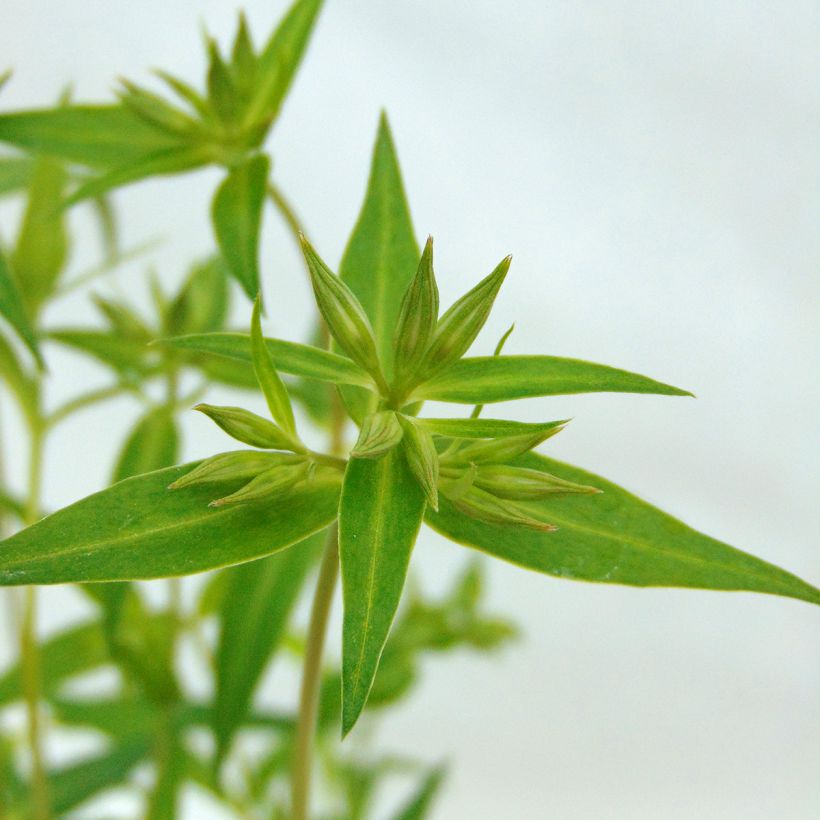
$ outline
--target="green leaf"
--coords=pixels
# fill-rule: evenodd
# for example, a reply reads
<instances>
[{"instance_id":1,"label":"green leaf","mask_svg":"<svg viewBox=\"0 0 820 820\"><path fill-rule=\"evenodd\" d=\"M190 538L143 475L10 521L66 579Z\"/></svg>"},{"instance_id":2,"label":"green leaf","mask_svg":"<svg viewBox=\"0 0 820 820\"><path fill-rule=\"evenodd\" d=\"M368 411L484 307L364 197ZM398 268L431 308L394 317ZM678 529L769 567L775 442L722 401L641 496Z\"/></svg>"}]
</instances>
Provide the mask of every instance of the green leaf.
<instances>
[{"instance_id":1,"label":"green leaf","mask_svg":"<svg viewBox=\"0 0 820 820\"><path fill-rule=\"evenodd\" d=\"M39 395L38 382L27 374L16 352L3 335L0 333L0 377L14 393L24 414L33 421L37 418Z\"/></svg>"},{"instance_id":2,"label":"green leaf","mask_svg":"<svg viewBox=\"0 0 820 820\"><path fill-rule=\"evenodd\" d=\"M232 505L214 509L207 506L214 496L213 485L202 485L169 492L168 485L198 465L194 463L130 478L83 499L41 520L37 523L0 543L0 585L47 584L80 581L129 580L183 575L248 561L279 551L328 526L337 517L339 482L337 471L318 469L313 479L263 505ZM225 493L238 489L242 481L222 484Z\"/></svg>"},{"instance_id":3,"label":"green leaf","mask_svg":"<svg viewBox=\"0 0 820 820\"><path fill-rule=\"evenodd\" d=\"M788 572L698 532L602 478L542 456L530 454L515 460L514 465L545 471L572 482L591 485L603 490L603 495L572 495L529 503L520 502L534 517L555 523L560 529L552 534L487 524L461 515L443 498L439 513L428 512L427 521L445 537L530 569L569 579L637 586L663 586L752 591L790 597L820 604L820 591Z\"/></svg>"},{"instance_id":4,"label":"green leaf","mask_svg":"<svg viewBox=\"0 0 820 820\"><path fill-rule=\"evenodd\" d=\"M28 186L33 171L34 161L29 157L13 157L5 156L0 158L0 196L16 193Z\"/></svg>"},{"instance_id":5,"label":"green leaf","mask_svg":"<svg viewBox=\"0 0 820 820\"><path fill-rule=\"evenodd\" d=\"M227 570L227 585L220 611L221 632L216 653L216 690L213 719L218 748L217 759L222 759L228 750L234 733L244 721L250 707L253 693L263 673L279 646L308 571L314 562L326 537L324 533L316 533L303 542L280 554Z\"/></svg>"},{"instance_id":6,"label":"green leaf","mask_svg":"<svg viewBox=\"0 0 820 820\"><path fill-rule=\"evenodd\" d=\"M339 275L360 301L373 326L377 347L386 377L390 379L394 371L393 339L399 319L403 298L416 272L420 255L406 198L396 151L386 115L382 113L374 146L367 189L362 207L340 265ZM376 409L372 398L360 391L345 389L342 396L355 417L360 418Z\"/></svg>"},{"instance_id":7,"label":"green leaf","mask_svg":"<svg viewBox=\"0 0 820 820\"><path fill-rule=\"evenodd\" d=\"M251 336L251 345L254 369L272 417L286 432L295 435L296 431L292 406L286 389L274 365L272 357L266 346L262 333L260 316L261 304L258 296L253 309Z\"/></svg>"},{"instance_id":8,"label":"green leaf","mask_svg":"<svg viewBox=\"0 0 820 820\"><path fill-rule=\"evenodd\" d=\"M458 300L443 314L436 327L435 334L425 354L420 370L424 378L439 371L460 358L469 348L486 322L498 292L508 272L512 258L508 256L482 281Z\"/></svg>"},{"instance_id":9,"label":"green leaf","mask_svg":"<svg viewBox=\"0 0 820 820\"><path fill-rule=\"evenodd\" d=\"M254 299L260 290L258 252L260 227L270 162L266 155L253 156L233 167L216 192L212 207L212 220L219 245L231 273L242 286L249 298Z\"/></svg>"},{"instance_id":10,"label":"green leaf","mask_svg":"<svg viewBox=\"0 0 820 820\"><path fill-rule=\"evenodd\" d=\"M115 482L137 475L173 465L177 461L178 441L178 431L171 411L165 407L154 407L140 418L122 448L113 476Z\"/></svg>"},{"instance_id":11,"label":"green leaf","mask_svg":"<svg viewBox=\"0 0 820 820\"><path fill-rule=\"evenodd\" d=\"M265 342L277 369L288 374L340 384L350 384L373 387L372 379L350 359L313 346L276 339L267 338ZM236 333L209 333L192 335L164 340L162 342L176 348L211 354L251 364L252 356L250 336Z\"/></svg>"},{"instance_id":12,"label":"green leaf","mask_svg":"<svg viewBox=\"0 0 820 820\"><path fill-rule=\"evenodd\" d=\"M11 270L1 247L0 249L0 314L9 322L39 361L41 361L35 330L31 323L22 294L19 289L18 283Z\"/></svg>"},{"instance_id":13,"label":"green leaf","mask_svg":"<svg viewBox=\"0 0 820 820\"><path fill-rule=\"evenodd\" d=\"M220 55L218 46L214 40L208 40L208 61L209 65L207 75L208 97L213 109L221 121L228 126L234 125L237 111L237 98L236 89L228 67Z\"/></svg>"},{"instance_id":14,"label":"green leaf","mask_svg":"<svg viewBox=\"0 0 820 820\"><path fill-rule=\"evenodd\" d=\"M455 363L416 389L415 396L428 399L462 403L492 403L529 397L597 392L615 392L686 396L692 396L689 392L624 370L574 359L546 356L501 356L465 358Z\"/></svg>"},{"instance_id":15,"label":"green leaf","mask_svg":"<svg viewBox=\"0 0 820 820\"><path fill-rule=\"evenodd\" d=\"M404 432L403 447L409 468L424 491L428 503L434 510L438 509L438 491L439 457L431 433L412 418L400 415L399 420Z\"/></svg>"},{"instance_id":16,"label":"green leaf","mask_svg":"<svg viewBox=\"0 0 820 820\"><path fill-rule=\"evenodd\" d=\"M167 313L167 327L170 334L179 335L221 330L225 323L230 297L228 286L228 269L221 255L215 255L194 265L190 271L184 284L168 308Z\"/></svg>"},{"instance_id":17,"label":"green leaf","mask_svg":"<svg viewBox=\"0 0 820 820\"><path fill-rule=\"evenodd\" d=\"M144 343L108 331L78 330L67 329L50 331L46 338L92 357L120 373L127 374L137 374L146 373L150 369L148 358L151 351Z\"/></svg>"},{"instance_id":18,"label":"green leaf","mask_svg":"<svg viewBox=\"0 0 820 820\"><path fill-rule=\"evenodd\" d=\"M306 49L318 14L322 5L322 0L298 0L291 7L260 53L258 61L255 91L247 112L247 125L261 121L267 125L271 123L277 116Z\"/></svg>"},{"instance_id":19,"label":"green leaf","mask_svg":"<svg viewBox=\"0 0 820 820\"><path fill-rule=\"evenodd\" d=\"M352 728L364 707L378 667L378 663L400 600L411 552L422 520L425 505L424 496L400 450L393 450L379 460L353 459L349 461L344 481L339 514L339 539L344 606L343 637L342 731L345 736Z\"/></svg>"},{"instance_id":20,"label":"green leaf","mask_svg":"<svg viewBox=\"0 0 820 820\"><path fill-rule=\"evenodd\" d=\"M423 820L429 817L432 804L438 792L443 781L445 772L443 768L437 768L429 773L422 781L416 793L412 796L407 804L394 816L394 820Z\"/></svg>"},{"instance_id":21,"label":"green leaf","mask_svg":"<svg viewBox=\"0 0 820 820\"><path fill-rule=\"evenodd\" d=\"M145 155L176 145L177 141L161 130L147 124L121 104L100 106L82 105L31 110L0 114L0 142L5 142L35 153L43 154L97 168L107 168L135 162Z\"/></svg>"},{"instance_id":22,"label":"green leaf","mask_svg":"<svg viewBox=\"0 0 820 820\"><path fill-rule=\"evenodd\" d=\"M540 423L528 423L503 420L472 418L467 419L453 418L418 418L417 422L435 435L456 438L478 439L528 435L544 432L566 425L568 420L563 420Z\"/></svg>"},{"instance_id":23,"label":"green leaf","mask_svg":"<svg viewBox=\"0 0 820 820\"><path fill-rule=\"evenodd\" d=\"M41 671L40 682L44 695L50 697L58 691L64 682L75 675L87 673L105 664L110 660L101 623L93 621L74 626L41 640L39 647L40 665ZM24 697L22 672L18 661L0 675L0 706L4 706Z\"/></svg>"},{"instance_id":24,"label":"green leaf","mask_svg":"<svg viewBox=\"0 0 820 820\"><path fill-rule=\"evenodd\" d=\"M27 206L11 261L14 272L28 306L33 312L52 295L58 279L65 266L68 250L68 240L64 216L59 210L67 180L66 172L60 163L48 158L40 158L35 164L28 190Z\"/></svg>"}]
</instances>

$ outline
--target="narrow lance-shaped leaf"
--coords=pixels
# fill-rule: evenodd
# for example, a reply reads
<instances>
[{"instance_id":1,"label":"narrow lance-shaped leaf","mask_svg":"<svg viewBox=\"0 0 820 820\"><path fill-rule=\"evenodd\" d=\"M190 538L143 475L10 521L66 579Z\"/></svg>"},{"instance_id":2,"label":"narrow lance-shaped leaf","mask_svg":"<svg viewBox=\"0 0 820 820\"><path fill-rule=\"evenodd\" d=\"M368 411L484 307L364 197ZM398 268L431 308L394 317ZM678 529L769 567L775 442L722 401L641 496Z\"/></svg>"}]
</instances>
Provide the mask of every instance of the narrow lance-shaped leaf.
<instances>
[{"instance_id":1,"label":"narrow lance-shaped leaf","mask_svg":"<svg viewBox=\"0 0 820 820\"><path fill-rule=\"evenodd\" d=\"M339 539L344 607L343 634L342 731L346 735L355 723L364 707L376 673L379 660L400 600L411 552L421 523L425 504L424 496L398 448L378 460L352 459L348 464L339 511Z\"/></svg>"},{"instance_id":2,"label":"narrow lance-shaped leaf","mask_svg":"<svg viewBox=\"0 0 820 820\"><path fill-rule=\"evenodd\" d=\"M265 343L277 369L288 374L339 384L349 384L372 387L373 383L369 375L350 359L313 346L276 339L266 338ZM235 333L203 333L163 340L163 343L178 349L224 357L249 366L251 380L255 381L252 366L251 336Z\"/></svg>"},{"instance_id":3,"label":"narrow lance-shaped leaf","mask_svg":"<svg viewBox=\"0 0 820 820\"><path fill-rule=\"evenodd\" d=\"M501 525L492 525L462 515L444 498L439 513L428 512L428 522L446 537L529 569L569 579L637 586L663 586L759 592L796 598L820 605L820 591L788 572L698 532L602 478L543 456L528 454L516 460L514 465L547 472L574 483L593 486L603 491L601 495L570 495L534 502L519 502L532 516L558 525L558 532L543 533Z\"/></svg>"},{"instance_id":4,"label":"narrow lance-shaped leaf","mask_svg":"<svg viewBox=\"0 0 820 820\"><path fill-rule=\"evenodd\" d=\"M277 552L328 526L337 515L340 484L337 471L319 468L312 479L262 505L232 505L214 509L207 506L214 497L214 486L206 484L170 491L167 486L197 466L196 462L131 478L78 501L0 543L0 585L45 584L85 581L130 580L183 575L240 563ZM240 489L241 481L226 481L218 491L224 494Z\"/></svg>"},{"instance_id":5,"label":"narrow lance-shaped leaf","mask_svg":"<svg viewBox=\"0 0 820 820\"><path fill-rule=\"evenodd\" d=\"M360 301L373 327L377 347L387 379L393 375L394 337L401 309L402 301L419 263L419 250L406 198L396 150L386 115L382 113L373 150L368 185L360 213L340 264L339 275ZM373 398L364 393L345 388L342 392L345 402L357 419L376 409Z\"/></svg>"},{"instance_id":6,"label":"narrow lance-shaped leaf","mask_svg":"<svg viewBox=\"0 0 820 820\"><path fill-rule=\"evenodd\" d=\"M23 297L3 251L0 246L0 313L13 327L38 360L41 361L35 330L30 320Z\"/></svg>"},{"instance_id":7,"label":"narrow lance-shaped leaf","mask_svg":"<svg viewBox=\"0 0 820 820\"><path fill-rule=\"evenodd\" d=\"M336 342L348 355L373 377L381 387L385 384L373 330L363 307L349 287L331 271L304 237L300 236L303 251L308 268L318 308Z\"/></svg>"},{"instance_id":8,"label":"narrow lance-shaped leaf","mask_svg":"<svg viewBox=\"0 0 820 820\"><path fill-rule=\"evenodd\" d=\"M685 396L692 396L689 392L628 371L575 359L533 355L465 358L455 363L416 389L415 396L420 398L469 404L498 402L530 397L598 392L614 392Z\"/></svg>"},{"instance_id":9,"label":"narrow lance-shaped leaf","mask_svg":"<svg viewBox=\"0 0 820 820\"><path fill-rule=\"evenodd\" d=\"M217 240L231 272L252 300L259 291L259 276L258 253L260 227L270 160L262 154L253 156L232 168L216 193L212 208L212 217Z\"/></svg>"},{"instance_id":10,"label":"narrow lance-shaped leaf","mask_svg":"<svg viewBox=\"0 0 820 820\"><path fill-rule=\"evenodd\" d=\"M261 302L258 296L254 304L252 320L251 343L254 369L273 419L288 433L295 435L296 430L292 406L286 389L275 367L262 335L260 314Z\"/></svg>"},{"instance_id":11,"label":"narrow lance-shaped leaf","mask_svg":"<svg viewBox=\"0 0 820 820\"><path fill-rule=\"evenodd\" d=\"M563 420L538 423L531 423L503 420L471 418L467 419L453 418L417 418L418 423L434 434L451 438L482 439L529 435L548 431L566 425L569 420Z\"/></svg>"},{"instance_id":12,"label":"narrow lance-shaped leaf","mask_svg":"<svg viewBox=\"0 0 820 820\"><path fill-rule=\"evenodd\" d=\"M394 816L393 820L424 820L430 816L431 807L444 779L444 768L437 768L431 772L423 779L417 791L403 808Z\"/></svg>"},{"instance_id":13,"label":"narrow lance-shaped leaf","mask_svg":"<svg viewBox=\"0 0 820 820\"><path fill-rule=\"evenodd\" d=\"M461 357L469 348L486 322L498 292L508 272L512 258L508 256L482 281L453 304L442 316L437 325L435 334L425 355L421 370L425 378L444 368Z\"/></svg>"},{"instance_id":14,"label":"narrow lance-shaped leaf","mask_svg":"<svg viewBox=\"0 0 820 820\"><path fill-rule=\"evenodd\" d=\"M235 731L242 725L250 708L253 693L265 669L279 646L306 575L318 555L326 536L322 531L280 554L226 570L227 585L220 610L221 630L216 655L216 694L214 703L213 722L218 748L217 758L222 759L228 750Z\"/></svg>"}]
</instances>

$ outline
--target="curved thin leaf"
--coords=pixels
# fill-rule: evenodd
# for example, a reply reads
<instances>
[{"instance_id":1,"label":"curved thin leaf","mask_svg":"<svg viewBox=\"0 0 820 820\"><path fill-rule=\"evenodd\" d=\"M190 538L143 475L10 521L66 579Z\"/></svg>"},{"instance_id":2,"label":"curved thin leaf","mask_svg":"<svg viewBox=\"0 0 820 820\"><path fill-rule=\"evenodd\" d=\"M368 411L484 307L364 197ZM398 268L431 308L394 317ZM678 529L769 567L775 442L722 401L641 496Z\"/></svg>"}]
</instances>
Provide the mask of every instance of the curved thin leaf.
<instances>
[{"instance_id":1,"label":"curved thin leaf","mask_svg":"<svg viewBox=\"0 0 820 820\"><path fill-rule=\"evenodd\" d=\"M512 437L527 435L533 435L553 429L567 424L567 420L563 420L540 423L528 423L513 421L476 418L463 419L455 418L418 418L417 422L434 434L454 438L480 439L487 438Z\"/></svg>"},{"instance_id":2,"label":"curved thin leaf","mask_svg":"<svg viewBox=\"0 0 820 820\"><path fill-rule=\"evenodd\" d=\"M10 268L1 247L0 250L0 313L13 327L38 360L41 361L35 330L29 318L25 303L17 282Z\"/></svg>"},{"instance_id":3,"label":"curved thin leaf","mask_svg":"<svg viewBox=\"0 0 820 820\"><path fill-rule=\"evenodd\" d=\"M685 396L692 396L689 392L628 371L575 359L536 355L526 356L473 357L460 360L417 388L414 395L421 398L461 403L492 403L529 397L597 392L617 392Z\"/></svg>"},{"instance_id":4,"label":"curved thin leaf","mask_svg":"<svg viewBox=\"0 0 820 820\"><path fill-rule=\"evenodd\" d=\"M252 560L281 550L328 526L336 518L340 485L335 471L320 470L315 477L263 505L241 504L212 508L207 505L216 495L234 492L245 480L224 483L221 487L195 486L170 492L166 487L198 464L193 463L130 478L72 504L0 543L0 585L49 584L82 581L132 580L183 575Z\"/></svg>"},{"instance_id":5,"label":"curved thin leaf","mask_svg":"<svg viewBox=\"0 0 820 820\"><path fill-rule=\"evenodd\" d=\"M585 471L535 454L527 454L512 462L516 465L547 472L574 483L590 484L604 491L601 495L570 495L533 502L519 502L535 517L558 525L557 532L546 533L509 526L488 524L459 514L444 497L439 514L428 512L427 521L448 538L532 570L576 580L637 586L663 586L759 592L796 598L820 605L820 591L788 572L698 532L606 480Z\"/></svg>"}]
</instances>

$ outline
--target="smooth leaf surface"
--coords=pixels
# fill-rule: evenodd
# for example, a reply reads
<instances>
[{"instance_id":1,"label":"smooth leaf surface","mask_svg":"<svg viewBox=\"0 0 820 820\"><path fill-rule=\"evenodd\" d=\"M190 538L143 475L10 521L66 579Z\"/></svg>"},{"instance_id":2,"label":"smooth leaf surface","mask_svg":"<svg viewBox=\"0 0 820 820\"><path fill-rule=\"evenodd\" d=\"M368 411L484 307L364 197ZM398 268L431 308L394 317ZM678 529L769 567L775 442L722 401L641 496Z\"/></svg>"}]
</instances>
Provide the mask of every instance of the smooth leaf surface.
<instances>
[{"instance_id":1,"label":"smooth leaf surface","mask_svg":"<svg viewBox=\"0 0 820 820\"><path fill-rule=\"evenodd\" d=\"M277 369L288 374L340 384L372 386L372 380L360 367L346 357L312 346L276 339L266 338L265 343ZM250 365L250 377L255 382L252 366L252 351L250 335L235 333L206 333L168 339L162 342L175 348L213 354Z\"/></svg>"},{"instance_id":2,"label":"smooth leaf surface","mask_svg":"<svg viewBox=\"0 0 820 820\"><path fill-rule=\"evenodd\" d=\"M218 757L223 759L235 732L244 721L249 710L253 693L265 669L278 648L307 573L320 551L326 535L321 531L282 553L226 570L227 585L220 610L221 631L215 658L216 668L216 692L213 715L213 725L217 739Z\"/></svg>"},{"instance_id":3,"label":"smooth leaf surface","mask_svg":"<svg viewBox=\"0 0 820 820\"><path fill-rule=\"evenodd\" d=\"M575 483L588 484L604 491L601 495L568 495L535 502L518 502L536 518L558 525L558 531L550 533L484 523L459 514L443 497L439 514L428 512L427 521L439 532L453 540L530 569L569 579L637 586L660 586L749 591L792 597L820 605L820 591L795 576L771 564L700 533L608 481L583 470L533 453L513 461L518 466L541 470Z\"/></svg>"},{"instance_id":4,"label":"smooth leaf surface","mask_svg":"<svg viewBox=\"0 0 820 820\"><path fill-rule=\"evenodd\" d=\"M427 399L473 404L498 402L530 397L598 392L614 392L688 396L693 394L680 389L628 371L575 359L536 355L526 356L471 357L460 360L417 388L415 396Z\"/></svg>"},{"instance_id":5,"label":"smooth leaf surface","mask_svg":"<svg viewBox=\"0 0 820 820\"><path fill-rule=\"evenodd\" d=\"M365 704L376 674L380 657L399 603L413 546L422 520L425 504L423 492L415 480L401 452L394 449L379 460L353 459L348 463L340 505L339 520L339 540L344 607L343 636L342 731L346 735L356 722Z\"/></svg>"},{"instance_id":6,"label":"smooth leaf surface","mask_svg":"<svg viewBox=\"0 0 820 820\"><path fill-rule=\"evenodd\" d=\"M11 325L36 357L40 357L35 331L28 314L24 300L4 253L0 247L0 313Z\"/></svg>"},{"instance_id":7,"label":"smooth leaf surface","mask_svg":"<svg viewBox=\"0 0 820 820\"><path fill-rule=\"evenodd\" d=\"M0 543L0 585L47 584L81 581L131 580L183 575L248 561L281 550L328 526L337 515L339 482L331 471L319 471L314 479L262 505L230 505L216 509L207 507L216 493L213 485L195 486L173 491L166 487L197 465L193 463L130 478L70 505ZM216 492L224 495L239 489L243 482L225 482Z\"/></svg>"},{"instance_id":8,"label":"smooth leaf surface","mask_svg":"<svg viewBox=\"0 0 820 820\"><path fill-rule=\"evenodd\" d=\"M486 438L513 437L525 435L533 435L566 425L567 420L562 420L539 423L528 423L504 420L473 418L466 419L452 418L418 418L418 423L434 434L454 438L481 439Z\"/></svg>"},{"instance_id":9,"label":"smooth leaf surface","mask_svg":"<svg viewBox=\"0 0 820 820\"><path fill-rule=\"evenodd\" d=\"M256 155L233 167L218 189L213 201L212 216L215 232L222 254L228 265L230 272L241 285L250 299L254 299L259 291L259 273L258 256L259 236L266 186L270 163L265 155Z\"/></svg>"},{"instance_id":10,"label":"smooth leaf surface","mask_svg":"<svg viewBox=\"0 0 820 820\"><path fill-rule=\"evenodd\" d=\"M273 420L284 430L293 436L296 431L292 406L286 389L276 369L262 334L260 313L261 309L261 300L257 297L253 310L251 336L251 344L254 369L260 386L264 395Z\"/></svg>"}]
</instances>

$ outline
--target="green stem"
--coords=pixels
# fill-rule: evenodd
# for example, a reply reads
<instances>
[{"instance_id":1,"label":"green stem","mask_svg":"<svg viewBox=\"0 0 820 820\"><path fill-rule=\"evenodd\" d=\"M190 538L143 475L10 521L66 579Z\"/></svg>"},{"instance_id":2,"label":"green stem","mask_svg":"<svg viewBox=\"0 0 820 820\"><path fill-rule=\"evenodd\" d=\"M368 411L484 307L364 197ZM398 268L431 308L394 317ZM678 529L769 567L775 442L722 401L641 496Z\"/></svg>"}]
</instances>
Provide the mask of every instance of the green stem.
<instances>
[{"instance_id":1,"label":"green stem","mask_svg":"<svg viewBox=\"0 0 820 820\"><path fill-rule=\"evenodd\" d=\"M48 820L51 816L49 788L43 757L40 716L41 684L41 664L36 632L37 626L37 602L36 587L27 587L24 592L24 609L20 632L20 651L24 693L27 715L27 736L31 759L32 777L32 820ZM39 516L42 478L42 463L45 425L39 419L30 428L30 451L28 492L24 522L28 525L35 523Z\"/></svg>"},{"instance_id":2,"label":"green stem","mask_svg":"<svg viewBox=\"0 0 820 820\"><path fill-rule=\"evenodd\" d=\"M267 186L267 192L271 201L280 213L287 225L298 245L299 243L299 235L306 235L303 227L292 206L285 196L277 186L272 181L268 181Z\"/></svg>"},{"instance_id":3,"label":"green stem","mask_svg":"<svg viewBox=\"0 0 820 820\"><path fill-rule=\"evenodd\" d=\"M309 806L314 738L316 730L321 678L322 655L339 566L338 537L338 528L335 523L330 529L314 595L307 638L296 735L292 775L292 820L309 820Z\"/></svg>"}]
</instances>

